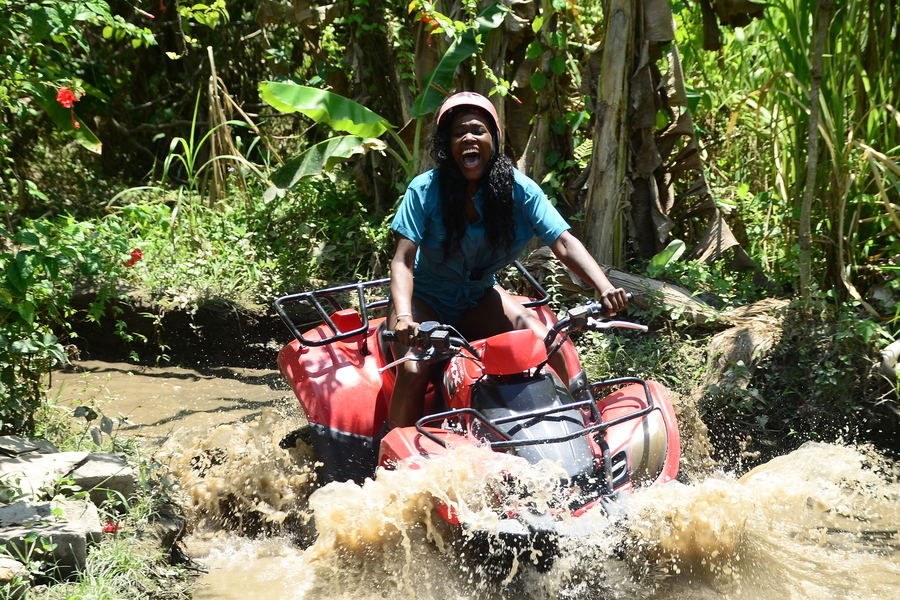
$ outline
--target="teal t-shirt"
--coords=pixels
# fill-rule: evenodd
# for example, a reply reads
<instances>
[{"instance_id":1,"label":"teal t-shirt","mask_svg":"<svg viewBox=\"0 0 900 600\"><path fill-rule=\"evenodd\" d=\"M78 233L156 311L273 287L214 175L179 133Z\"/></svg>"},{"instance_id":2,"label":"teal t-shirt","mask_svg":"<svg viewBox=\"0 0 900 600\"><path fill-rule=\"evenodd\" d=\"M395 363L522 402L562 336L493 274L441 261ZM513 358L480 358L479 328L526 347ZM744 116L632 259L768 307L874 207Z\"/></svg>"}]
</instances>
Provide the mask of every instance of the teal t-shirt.
<instances>
[{"instance_id":1,"label":"teal t-shirt","mask_svg":"<svg viewBox=\"0 0 900 600\"><path fill-rule=\"evenodd\" d=\"M504 248L494 249L486 242L483 218L468 225L459 250L444 260L442 244L446 234L443 224L438 179L439 170L435 169L417 176L410 184L392 223L392 229L418 245L414 273L414 295L429 303L437 312L443 322L455 325L466 310L476 305L487 289L496 284L495 274L516 259L532 238L536 237L546 245L552 244L569 226L535 182L517 170L514 170L514 209L515 237L508 253ZM483 195L480 190L474 198L476 209L483 215Z\"/></svg>"}]
</instances>

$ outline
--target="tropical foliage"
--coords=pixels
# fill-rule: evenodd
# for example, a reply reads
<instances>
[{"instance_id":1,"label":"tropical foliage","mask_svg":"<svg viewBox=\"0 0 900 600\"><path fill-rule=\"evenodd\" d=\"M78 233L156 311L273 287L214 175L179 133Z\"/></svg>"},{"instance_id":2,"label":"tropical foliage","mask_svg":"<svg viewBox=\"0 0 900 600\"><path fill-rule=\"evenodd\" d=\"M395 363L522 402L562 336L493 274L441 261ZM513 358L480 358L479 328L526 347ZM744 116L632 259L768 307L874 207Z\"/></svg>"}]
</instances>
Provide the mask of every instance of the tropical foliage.
<instances>
[{"instance_id":1,"label":"tropical foliage","mask_svg":"<svg viewBox=\"0 0 900 600\"><path fill-rule=\"evenodd\" d=\"M769 4L632 0L585 1L345 0L329 3L277 0L209 0L202 2L90 0L67 2L0 0L0 141L5 225L3 315L4 404L13 407L6 421L27 428L30 393L17 388L61 358L59 339L73 315L61 308L73 284L127 282L143 288L164 304L192 309L213 296L254 305L313 279L350 279L383 274L391 244L387 223L406 181L428 165L424 145L433 111L448 93L466 88L491 96L504 124L504 150L545 189L602 261L649 276L680 282L720 308L796 292L805 315L833 323L865 322L869 346L898 333L900 146L898 12L889 0L778 0ZM877 345L835 352L858 363L877 357ZM135 247L143 251L143 260L125 269ZM853 382L876 375L847 368Z\"/></svg>"}]
</instances>

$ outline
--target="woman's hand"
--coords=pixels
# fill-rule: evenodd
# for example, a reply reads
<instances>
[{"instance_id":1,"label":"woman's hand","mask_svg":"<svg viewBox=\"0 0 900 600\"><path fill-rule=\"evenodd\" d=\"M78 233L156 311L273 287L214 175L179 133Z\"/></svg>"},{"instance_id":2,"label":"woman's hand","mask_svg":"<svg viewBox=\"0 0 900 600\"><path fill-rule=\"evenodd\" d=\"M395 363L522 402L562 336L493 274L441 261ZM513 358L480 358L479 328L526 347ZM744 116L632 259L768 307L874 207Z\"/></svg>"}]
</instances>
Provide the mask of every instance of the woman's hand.
<instances>
[{"instance_id":1,"label":"woman's hand","mask_svg":"<svg viewBox=\"0 0 900 600\"><path fill-rule=\"evenodd\" d=\"M608 316L612 316L626 308L629 303L626 290L622 288L612 288L602 293L600 297L602 302L609 310Z\"/></svg>"},{"instance_id":2,"label":"woman's hand","mask_svg":"<svg viewBox=\"0 0 900 600\"><path fill-rule=\"evenodd\" d=\"M399 318L395 325L394 329L398 341L403 344L410 347L420 347L416 335L418 331L419 323L414 321L411 317L404 316Z\"/></svg>"},{"instance_id":3,"label":"woman's hand","mask_svg":"<svg viewBox=\"0 0 900 600\"><path fill-rule=\"evenodd\" d=\"M551 244L551 249L564 265L600 293L601 300L609 310L609 317L625 309L628 305L627 293L624 289L614 287L607 277L603 270L586 249L581 242L566 230Z\"/></svg>"}]
</instances>

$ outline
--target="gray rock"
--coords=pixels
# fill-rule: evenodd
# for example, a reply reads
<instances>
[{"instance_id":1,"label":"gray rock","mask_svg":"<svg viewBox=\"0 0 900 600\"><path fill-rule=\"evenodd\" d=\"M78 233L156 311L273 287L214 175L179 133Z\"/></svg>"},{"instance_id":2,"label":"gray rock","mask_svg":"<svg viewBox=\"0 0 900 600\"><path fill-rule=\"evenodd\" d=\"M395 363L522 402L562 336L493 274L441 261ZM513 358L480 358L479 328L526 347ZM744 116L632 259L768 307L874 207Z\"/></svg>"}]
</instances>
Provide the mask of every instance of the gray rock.
<instances>
[{"instance_id":1,"label":"gray rock","mask_svg":"<svg viewBox=\"0 0 900 600\"><path fill-rule=\"evenodd\" d=\"M31 500L38 500L45 490L52 489L62 476L71 472L87 460L90 453L86 452L61 452L52 454L25 454L12 458L0 458L0 477L7 487L17 486L21 491L24 498Z\"/></svg>"},{"instance_id":2,"label":"gray rock","mask_svg":"<svg viewBox=\"0 0 900 600\"><path fill-rule=\"evenodd\" d=\"M0 507L0 546L4 546L12 556L20 558L24 561L41 558L45 552L59 569L60 575L66 576L82 568L86 563L87 541L99 541L102 535L101 524L96 507L87 501L73 501L55 502L20 502Z\"/></svg>"},{"instance_id":3,"label":"gray rock","mask_svg":"<svg viewBox=\"0 0 900 600\"><path fill-rule=\"evenodd\" d=\"M14 457L23 454L32 453L46 454L60 452L55 446L46 440L29 440L15 435L10 436L0 436L0 454Z\"/></svg>"},{"instance_id":4,"label":"gray rock","mask_svg":"<svg viewBox=\"0 0 900 600\"><path fill-rule=\"evenodd\" d=\"M31 578L30 573L26 567L20 562L8 557L0 556L0 595L11 600L17 600L25 596L29 588Z\"/></svg>"},{"instance_id":5,"label":"gray rock","mask_svg":"<svg viewBox=\"0 0 900 600\"><path fill-rule=\"evenodd\" d=\"M70 473L76 484L83 490L89 492L91 500L95 505L100 506L110 497L115 505L126 503L134 493L134 475L132 469L118 456L113 453L105 452L96 452L90 454L85 462L78 465Z\"/></svg>"}]
</instances>

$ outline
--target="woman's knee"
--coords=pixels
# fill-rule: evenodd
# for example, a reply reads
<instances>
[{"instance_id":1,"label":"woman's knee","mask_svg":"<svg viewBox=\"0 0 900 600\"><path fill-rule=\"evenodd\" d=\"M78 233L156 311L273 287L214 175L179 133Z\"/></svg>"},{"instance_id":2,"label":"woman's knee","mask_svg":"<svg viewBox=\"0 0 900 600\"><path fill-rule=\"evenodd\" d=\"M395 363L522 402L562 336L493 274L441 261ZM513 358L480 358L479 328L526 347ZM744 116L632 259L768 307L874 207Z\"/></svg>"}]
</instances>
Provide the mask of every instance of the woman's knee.
<instances>
[{"instance_id":1,"label":"woman's knee","mask_svg":"<svg viewBox=\"0 0 900 600\"><path fill-rule=\"evenodd\" d=\"M427 380L429 372L428 366L418 361L407 361L399 365L397 374L398 378L409 384L420 383Z\"/></svg>"}]
</instances>

